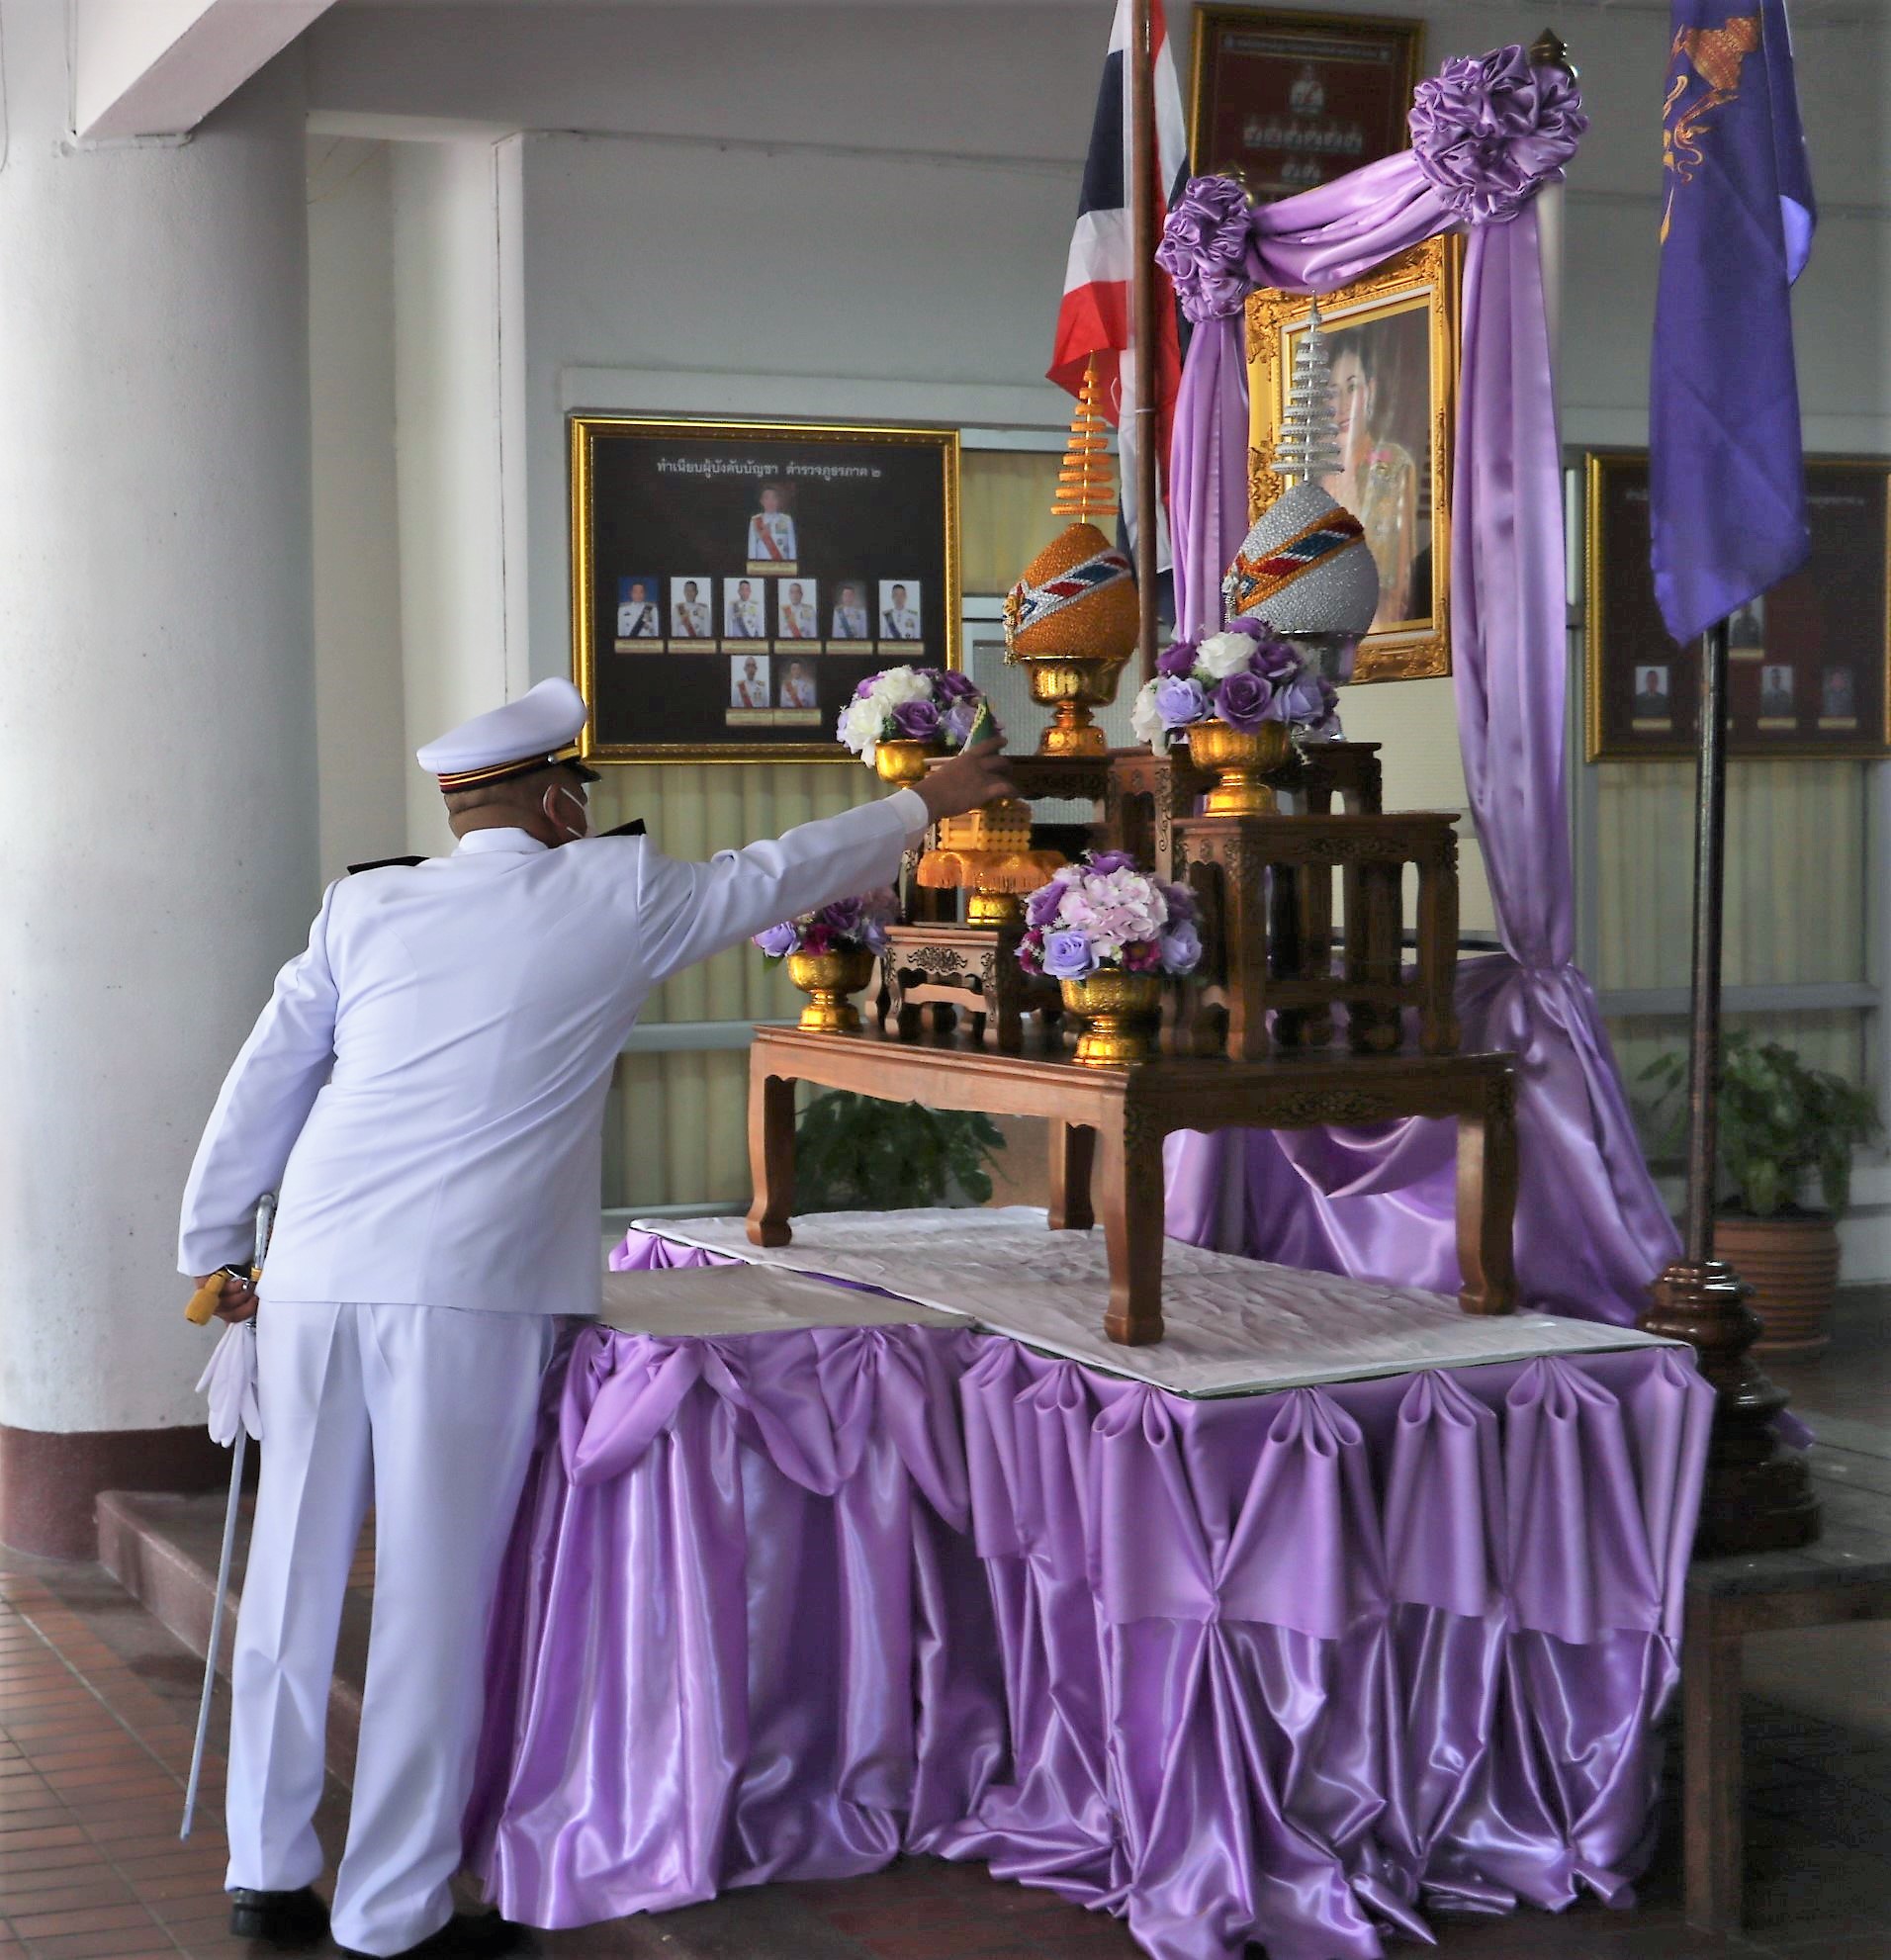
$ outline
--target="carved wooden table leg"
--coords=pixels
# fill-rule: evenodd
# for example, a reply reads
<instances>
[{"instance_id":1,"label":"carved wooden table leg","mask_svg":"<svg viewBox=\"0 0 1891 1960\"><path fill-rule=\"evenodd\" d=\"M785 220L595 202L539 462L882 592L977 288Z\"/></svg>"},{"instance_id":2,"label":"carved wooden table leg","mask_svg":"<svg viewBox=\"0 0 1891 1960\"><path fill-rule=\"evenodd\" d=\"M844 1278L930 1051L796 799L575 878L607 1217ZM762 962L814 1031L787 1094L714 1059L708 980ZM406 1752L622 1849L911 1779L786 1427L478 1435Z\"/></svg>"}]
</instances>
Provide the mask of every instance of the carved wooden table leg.
<instances>
[{"instance_id":1,"label":"carved wooden table leg","mask_svg":"<svg viewBox=\"0 0 1891 1960\"><path fill-rule=\"evenodd\" d=\"M1160 1137L1137 1136L1132 1148L1125 1114L1119 1112L1095 1138L1099 1208L1106 1237L1112 1286L1104 1329L1110 1339L1129 1346L1159 1342L1164 1334L1161 1308L1164 1213L1164 1172Z\"/></svg>"},{"instance_id":2,"label":"carved wooden table leg","mask_svg":"<svg viewBox=\"0 0 1891 1960\"><path fill-rule=\"evenodd\" d=\"M1050 1230L1087 1229L1095 1223L1091 1195L1096 1133L1090 1126L1051 1120L1049 1124L1049 1191L1048 1223Z\"/></svg>"},{"instance_id":3,"label":"carved wooden table leg","mask_svg":"<svg viewBox=\"0 0 1891 1960\"><path fill-rule=\"evenodd\" d=\"M1716 1626L1714 1597L1690 1593L1686 1603L1682 1658L1684 1909L1689 1927L1720 1936L1740 1929L1743 1909L1742 1637Z\"/></svg>"},{"instance_id":4,"label":"carved wooden table leg","mask_svg":"<svg viewBox=\"0 0 1891 1960\"><path fill-rule=\"evenodd\" d=\"M1517 1187L1517 1148L1514 1077L1506 1075L1490 1079L1483 1112L1459 1117L1456 1195L1457 1246L1463 1284L1459 1297L1462 1310L1477 1314L1505 1314L1516 1309L1516 1286L1512 1242Z\"/></svg>"},{"instance_id":5,"label":"carved wooden table leg","mask_svg":"<svg viewBox=\"0 0 1891 1960\"><path fill-rule=\"evenodd\" d=\"M786 1245L792 1238L790 1222L794 1180L794 1080L768 1073L765 1059L758 1049L754 1053L749 1111L749 1137L754 1198L747 1219L747 1236L752 1244L766 1247Z\"/></svg>"}]
</instances>

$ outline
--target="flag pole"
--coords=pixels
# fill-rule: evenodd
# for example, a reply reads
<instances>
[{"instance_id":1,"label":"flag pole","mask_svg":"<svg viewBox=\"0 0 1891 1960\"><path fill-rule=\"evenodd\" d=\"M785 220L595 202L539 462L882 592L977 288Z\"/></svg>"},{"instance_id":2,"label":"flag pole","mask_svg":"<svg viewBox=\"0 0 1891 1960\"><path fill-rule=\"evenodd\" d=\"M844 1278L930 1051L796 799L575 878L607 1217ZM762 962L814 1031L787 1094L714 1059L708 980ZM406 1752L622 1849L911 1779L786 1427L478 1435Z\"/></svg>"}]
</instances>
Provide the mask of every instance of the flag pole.
<instances>
[{"instance_id":1,"label":"flag pole","mask_svg":"<svg viewBox=\"0 0 1891 1960\"><path fill-rule=\"evenodd\" d=\"M1690 1342L1717 1397L1695 1550L1704 1556L1795 1548L1819 1537L1821 1518L1804 1455L1780 1441L1773 1426L1789 1397L1766 1378L1750 1351L1760 1324L1746 1302L1747 1289L1732 1268L1714 1257L1726 786L1728 622L1722 618L1704 634L1701 663L1687 1121L1687 1174L1683 1258L1666 1269L1651 1289L1651 1304L1640 1324L1648 1331Z\"/></svg>"},{"instance_id":2,"label":"flag pole","mask_svg":"<svg viewBox=\"0 0 1891 1960\"><path fill-rule=\"evenodd\" d=\"M1157 653L1157 418L1155 408L1157 374L1155 251L1157 247L1155 181L1157 167L1150 0L1133 0L1128 54L1128 101L1131 130L1132 320L1135 345L1131 401L1122 405L1121 413L1135 417L1137 529L1134 544L1134 563L1139 611L1139 671L1142 682L1155 677Z\"/></svg>"}]
</instances>

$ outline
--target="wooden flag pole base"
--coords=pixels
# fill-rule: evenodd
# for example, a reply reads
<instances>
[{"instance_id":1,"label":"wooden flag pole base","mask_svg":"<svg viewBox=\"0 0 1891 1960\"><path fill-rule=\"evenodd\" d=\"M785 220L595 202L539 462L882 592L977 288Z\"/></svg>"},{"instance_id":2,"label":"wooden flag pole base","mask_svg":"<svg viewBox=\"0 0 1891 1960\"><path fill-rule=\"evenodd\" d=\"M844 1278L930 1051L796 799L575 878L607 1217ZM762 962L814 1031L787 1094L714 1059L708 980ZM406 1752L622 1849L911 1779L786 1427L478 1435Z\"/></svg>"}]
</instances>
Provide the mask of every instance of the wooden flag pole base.
<instances>
[{"instance_id":1,"label":"wooden flag pole base","mask_svg":"<svg viewBox=\"0 0 1891 1960\"><path fill-rule=\"evenodd\" d=\"M1817 1539L1822 1519L1804 1455L1779 1440L1773 1425L1789 1398L1767 1379L1750 1353L1760 1323L1745 1302L1747 1290L1730 1267L1713 1257L1720 1034L1725 814L1727 624L1723 619L1704 635L1701 683L1688 1104L1688 1153L1684 1258L1668 1267L1651 1287L1651 1305L1639 1323L1646 1331L1690 1342L1717 1397L1695 1552L1701 1556L1792 1549Z\"/></svg>"}]
</instances>

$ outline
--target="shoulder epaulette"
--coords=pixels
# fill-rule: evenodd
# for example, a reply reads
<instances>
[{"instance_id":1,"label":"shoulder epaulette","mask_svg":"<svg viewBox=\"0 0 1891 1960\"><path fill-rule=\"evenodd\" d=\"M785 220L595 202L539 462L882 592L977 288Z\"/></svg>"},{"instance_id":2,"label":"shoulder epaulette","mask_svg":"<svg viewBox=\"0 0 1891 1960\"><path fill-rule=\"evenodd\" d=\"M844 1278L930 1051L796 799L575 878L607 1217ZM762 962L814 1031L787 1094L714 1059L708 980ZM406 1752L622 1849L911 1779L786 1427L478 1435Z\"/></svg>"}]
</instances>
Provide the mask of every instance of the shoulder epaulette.
<instances>
[{"instance_id":1,"label":"shoulder epaulette","mask_svg":"<svg viewBox=\"0 0 1891 1960\"><path fill-rule=\"evenodd\" d=\"M402 855L348 865L347 872L352 875L392 866L414 867L428 861L423 855Z\"/></svg>"},{"instance_id":2,"label":"shoulder epaulette","mask_svg":"<svg viewBox=\"0 0 1891 1960\"><path fill-rule=\"evenodd\" d=\"M641 837L646 835L646 826L643 819L634 819L600 835L608 837Z\"/></svg>"}]
</instances>

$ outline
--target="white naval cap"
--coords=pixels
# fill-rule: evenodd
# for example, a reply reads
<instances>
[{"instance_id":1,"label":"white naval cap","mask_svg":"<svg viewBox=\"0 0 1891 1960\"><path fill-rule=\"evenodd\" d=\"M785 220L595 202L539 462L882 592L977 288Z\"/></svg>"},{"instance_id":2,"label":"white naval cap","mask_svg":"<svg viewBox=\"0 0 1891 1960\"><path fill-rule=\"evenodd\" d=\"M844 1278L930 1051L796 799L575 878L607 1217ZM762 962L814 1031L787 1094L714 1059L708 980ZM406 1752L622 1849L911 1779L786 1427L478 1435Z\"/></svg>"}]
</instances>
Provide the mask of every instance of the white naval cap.
<instances>
[{"instance_id":1,"label":"white naval cap","mask_svg":"<svg viewBox=\"0 0 1891 1960\"><path fill-rule=\"evenodd\" d=\"M557 763L569 765L585 781L597 781L597 774L566 753L585 725L587 710L579 689L569 680L553 677L537 684L522 696L469 720L416 751L419 767L436 776L443 791L455 791L497 782Z\"/></svg>"}]
</instances>

